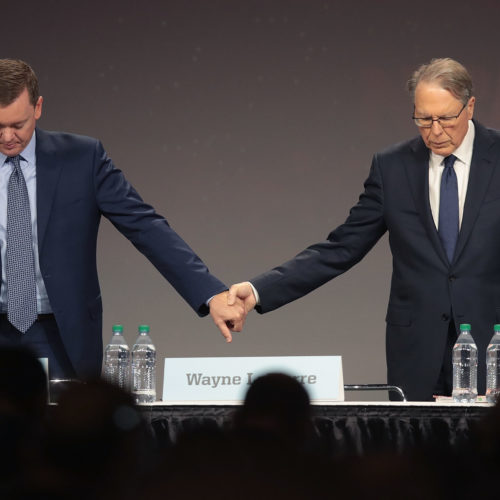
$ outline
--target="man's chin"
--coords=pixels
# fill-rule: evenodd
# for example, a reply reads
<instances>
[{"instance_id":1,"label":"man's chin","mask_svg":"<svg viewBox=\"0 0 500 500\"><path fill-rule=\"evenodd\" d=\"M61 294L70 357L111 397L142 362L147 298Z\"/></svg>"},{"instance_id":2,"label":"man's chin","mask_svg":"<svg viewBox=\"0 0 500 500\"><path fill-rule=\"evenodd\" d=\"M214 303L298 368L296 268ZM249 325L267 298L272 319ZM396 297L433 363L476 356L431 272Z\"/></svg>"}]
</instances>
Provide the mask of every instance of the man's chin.
<instances>
[{"instance_id":1,"label":"man's chin","mask_svg":"<svg viewBox=\"0 0 500 500\"><path fill-rule=\"evenodd\" d=\"M431 144L428 146L431 151L438 155L445 156L447 156L454 152L455 147L454 149L453 145L449 142L442 144Z\"/></svg>"},{"instance_id":2,"label":"man's chin","mask_svg":"<svg viewBox=\"0 0 500 500\"><path fill-rule=\"evenodd\" d=\"M15 145L11 147L10 146L0 145L0 152L7 156L14 156L18 155L22 151L22 147L19 145Z\"/></svg>"}]
</instances>

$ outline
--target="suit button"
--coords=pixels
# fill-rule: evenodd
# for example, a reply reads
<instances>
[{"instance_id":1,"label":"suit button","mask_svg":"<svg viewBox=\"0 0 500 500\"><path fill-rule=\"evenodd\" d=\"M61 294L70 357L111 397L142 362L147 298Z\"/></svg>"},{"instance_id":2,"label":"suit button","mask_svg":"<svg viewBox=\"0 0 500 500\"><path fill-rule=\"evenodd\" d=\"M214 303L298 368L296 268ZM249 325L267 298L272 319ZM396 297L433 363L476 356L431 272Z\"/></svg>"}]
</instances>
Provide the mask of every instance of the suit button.
<instances>
[{"instance_id":1,"label":"suit button","mask_svg":"<svg viewBox=\"0 0 500 500\"><path fill-rule=\"evenodd\" d=\"M456 280L456 276L454 275L450 275L449 277L449 281L452 282L455 280Z\"/></svg>"},{"instance_id":2,"label":"suit button","mask_svg":"<svg viewBox=\"0 0 500 500\"><path fill-rule=\"evenodd\" d=\"M443 321L449 321L450 318L448 314L444 313L443 313L441 318L442 318Z\"/></svg>"}]
</instances>

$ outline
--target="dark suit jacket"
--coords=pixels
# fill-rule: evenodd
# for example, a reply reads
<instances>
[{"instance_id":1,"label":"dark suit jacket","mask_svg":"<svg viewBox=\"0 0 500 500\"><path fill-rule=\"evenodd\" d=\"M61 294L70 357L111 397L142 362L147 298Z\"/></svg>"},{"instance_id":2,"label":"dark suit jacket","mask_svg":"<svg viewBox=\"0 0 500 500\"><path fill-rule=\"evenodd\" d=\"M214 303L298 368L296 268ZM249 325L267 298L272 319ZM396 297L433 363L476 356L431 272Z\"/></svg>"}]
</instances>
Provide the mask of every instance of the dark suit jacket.
<instances>
[{"instance_id":1,"label":"dark suit jacket","mask_svg":"<svg viewBox=\"0 0 500 500\"><path fill-rule=\"evenodd\" d=\"M428 169L429 151L420 137L394 146L374 156L369 176L363 193L344 224L330 233L326 241L311 246L286 263L251 280L260 295L259 313L270 311L304 295L347 270L361 260L387 229L393 258L393 272L386 321L386 351L389 383L401 386L411 400L427 400L431 398L442 364L450 317L454 318L455 324L470 323L479 354L478 389L480 394L485 392L485 352L493 331L494 323L500 322L500 133L475 123L475 138L463 218L453 263L449 263L439 238L430 209L428 185Z\"/></svg>"},{"instance_id":2,"label":"dark suit jacket","mask_svg":"<svg viewBox=\"0 0 500 500\"><path fill-rule=\"evenodd\" d=\"M99 222L102 214L144 254L198 314L205 315L208 311L205 302L208 298L226 289L225 285L211 275L205 265L154 209L145 203L107 156L100 142L92 138L63 133L47 132L37 128L36 135L38 241L40 266L50 302L68 355L78 375L83 377L100 373L102 358L102 305L96 265L96 245Z\"/></svg>"}]
</instances>

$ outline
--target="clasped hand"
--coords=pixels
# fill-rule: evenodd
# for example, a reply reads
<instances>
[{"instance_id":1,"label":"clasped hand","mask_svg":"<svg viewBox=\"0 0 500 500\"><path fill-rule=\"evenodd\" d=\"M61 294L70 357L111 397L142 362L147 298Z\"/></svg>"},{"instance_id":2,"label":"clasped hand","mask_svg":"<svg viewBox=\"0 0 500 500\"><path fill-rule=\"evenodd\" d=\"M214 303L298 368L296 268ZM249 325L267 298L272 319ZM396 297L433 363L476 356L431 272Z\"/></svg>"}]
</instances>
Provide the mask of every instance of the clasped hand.
<instances>
[{"instance_id":1,"label":"clasped hand","mask_svg":"<svg viewBox=\"0 0 500 500\"><path fill-rule=\"evenodd\" d=\"M231 332L241 332L248 312L254 308L256 304L256 300L251 286L249 282L242 282L231 286L230 290L221 293L213 297L209 303L210 313L214 322L228 343L232 341L232 336Z\"/></svg>"}]
</instances>

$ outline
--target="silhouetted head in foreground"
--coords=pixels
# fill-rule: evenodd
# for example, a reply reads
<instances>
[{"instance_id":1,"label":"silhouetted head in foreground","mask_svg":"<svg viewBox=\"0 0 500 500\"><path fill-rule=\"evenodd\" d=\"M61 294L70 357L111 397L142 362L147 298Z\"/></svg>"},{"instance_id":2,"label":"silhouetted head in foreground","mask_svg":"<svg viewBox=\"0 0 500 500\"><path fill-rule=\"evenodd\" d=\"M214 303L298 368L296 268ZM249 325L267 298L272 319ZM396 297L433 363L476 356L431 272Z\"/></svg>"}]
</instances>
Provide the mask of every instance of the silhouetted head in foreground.
<instances>
[{"instance_id":1,"label":"silhouetted head in foreground","mask_svg":"<svg viewBox=\"0 0 500 500\"><path fill-rule=\"evenodd\" d=\"M41 418L45 411L47 402L47 377L41 364L33 353L25 348L15 347L0 347L0 413L16 415L24 417L37 419Z\"/></svg>"},{"instance_id":2,"label":"silhouetted head in foreground","mask_svg":"<svg viewBox=\"0 0 500 500\"><path fill-rule=\"evenodd\" d=\"M250 387L246 395L244 404L235 416L235 429L242 430L260 432L274 435L291 445L301 446L310 435L312 428L309 396L304 387L293 377L279 373L271 373L255 380Z\"/></svg>"},{"instance_id":3,"label":"silhouetted head in foreground","mask_svg":"<svg viewBox=\"0 0 500 500\"><path fill-rule=\"evenodd\" d=\"M49 425L49 443L48 456L55 468L59 471L62 491L69 491L77 488L82 498L109 498L110 492L119 493L121 498L134 492L143 475L147 463L150 441L142 418L135 406L131 395L115 386L101 380L90 380L86 382L73 385L61 395L58 404L54 409Z\"/></svg>"}]
</instances>

